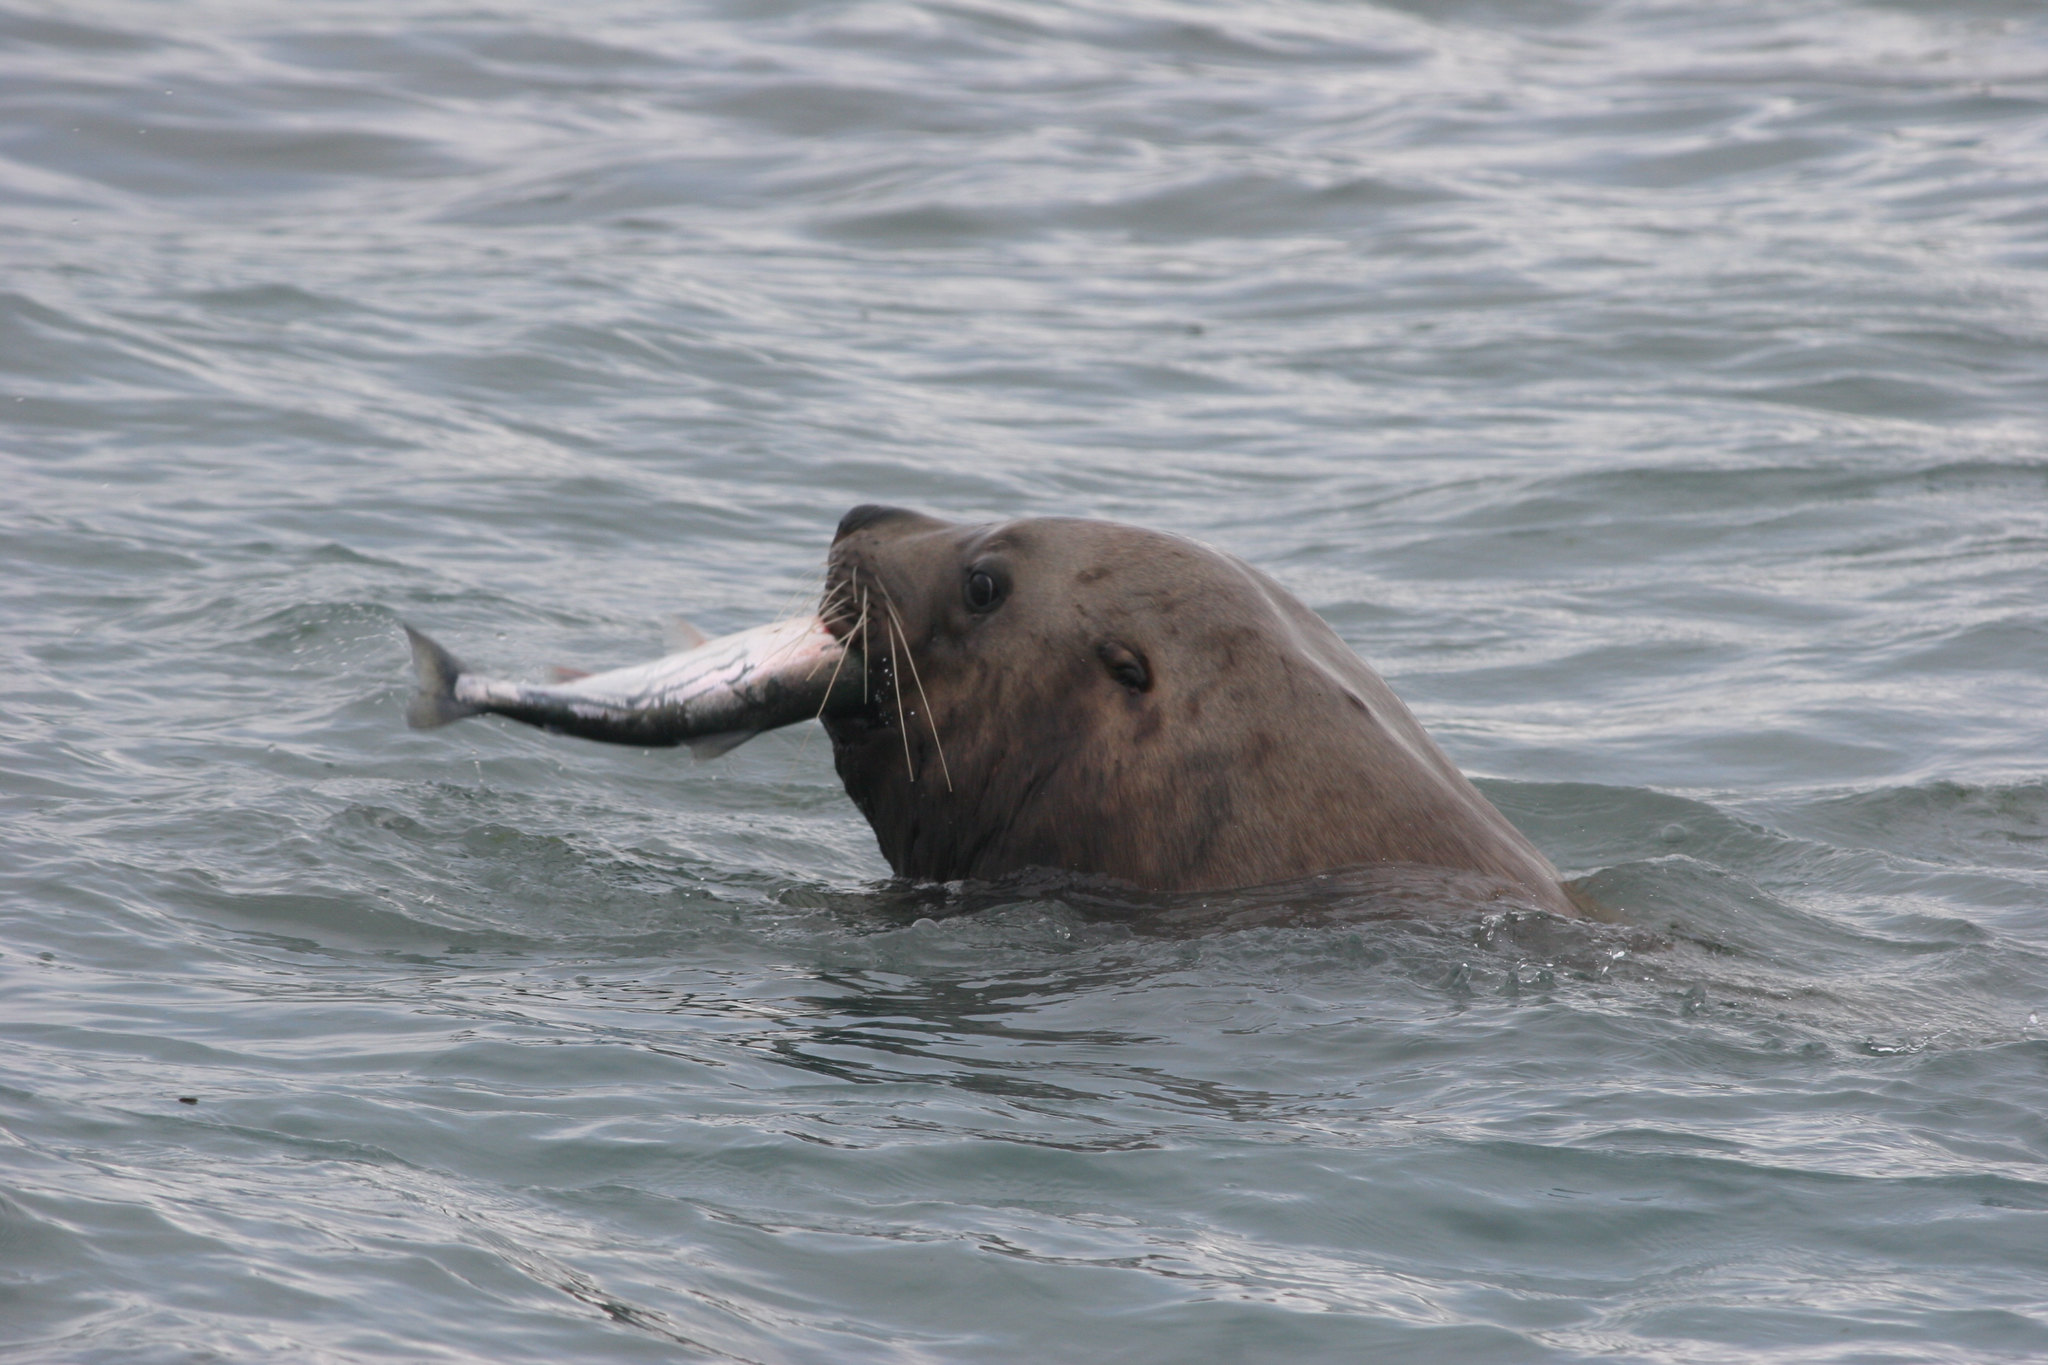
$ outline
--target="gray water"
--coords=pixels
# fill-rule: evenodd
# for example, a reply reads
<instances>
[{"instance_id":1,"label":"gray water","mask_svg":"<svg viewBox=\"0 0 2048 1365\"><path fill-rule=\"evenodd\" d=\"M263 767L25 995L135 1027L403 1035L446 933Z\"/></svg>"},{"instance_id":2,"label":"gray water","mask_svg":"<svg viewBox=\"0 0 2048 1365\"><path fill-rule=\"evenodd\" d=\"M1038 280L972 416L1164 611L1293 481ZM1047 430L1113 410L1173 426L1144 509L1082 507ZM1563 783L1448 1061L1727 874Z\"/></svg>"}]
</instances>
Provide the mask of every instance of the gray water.
<instances>
[{"instance_id":1,"label":"gray water","mask_svg":"<svg viewBox=\"0 0 2048 1365\"><path fill-rule=\"evenodd\" d=\"M0 1351L59 1361L1992 1361L2048 1358L2048 161L2048 12L2020 0L839 3L6 3L0 11L0 1030ZM1558 865L1625 913L1614 927L1494 914L1153 935L1053 895L974 897L892 884L812 725L767 736L716 762L581 743L490 720L410 734L402 618L503 674L650 658L675 612L714 632L766 622L814 593L833 522L865 500L968 518L1095 514L1191 534L1258 563L1326 616Z\"/></svg>"}]
</instances>

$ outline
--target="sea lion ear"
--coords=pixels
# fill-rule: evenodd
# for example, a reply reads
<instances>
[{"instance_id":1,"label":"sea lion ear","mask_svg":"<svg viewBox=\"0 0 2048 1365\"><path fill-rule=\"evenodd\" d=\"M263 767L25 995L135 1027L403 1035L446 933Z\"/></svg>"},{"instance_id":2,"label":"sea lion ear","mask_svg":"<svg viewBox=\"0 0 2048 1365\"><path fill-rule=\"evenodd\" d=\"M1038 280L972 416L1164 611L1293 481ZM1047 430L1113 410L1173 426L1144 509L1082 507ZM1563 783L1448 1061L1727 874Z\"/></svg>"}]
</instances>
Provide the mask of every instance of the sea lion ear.
<instances>
[{"instance_id":1,"label":"sea lion ear","mask_svg":"<svg viewBox=\"0 0 2048 1365\"><path fill-rule=\"evenodd\" d=\"M1096 654L1114 680L1135 694L1151 690L1152 676L1147 662L1141 654L1119 641L1109 640L1098 645Z\"/></svg>"}]
</instances>

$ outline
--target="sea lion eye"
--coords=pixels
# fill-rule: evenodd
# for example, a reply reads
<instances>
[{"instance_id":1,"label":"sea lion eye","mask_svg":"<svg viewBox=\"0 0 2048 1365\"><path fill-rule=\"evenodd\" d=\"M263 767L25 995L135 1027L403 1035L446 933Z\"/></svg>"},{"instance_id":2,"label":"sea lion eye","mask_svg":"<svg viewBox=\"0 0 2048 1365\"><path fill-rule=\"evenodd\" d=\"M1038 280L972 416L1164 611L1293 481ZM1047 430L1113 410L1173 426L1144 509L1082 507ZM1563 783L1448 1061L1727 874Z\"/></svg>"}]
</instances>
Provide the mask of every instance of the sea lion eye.
<instances>
[{"instance_id":1,"label":"sea lion eye","mask_svg":"<svg viewBox=\"0 0 2048 1365\"><path fill-rule=\"evenodd\" d=\"M978 613L991 610L1002 598L1002 584L988 570L976 568L969 571L965 584L966 602L970 609Z\"/></svg>"}]
</instances>

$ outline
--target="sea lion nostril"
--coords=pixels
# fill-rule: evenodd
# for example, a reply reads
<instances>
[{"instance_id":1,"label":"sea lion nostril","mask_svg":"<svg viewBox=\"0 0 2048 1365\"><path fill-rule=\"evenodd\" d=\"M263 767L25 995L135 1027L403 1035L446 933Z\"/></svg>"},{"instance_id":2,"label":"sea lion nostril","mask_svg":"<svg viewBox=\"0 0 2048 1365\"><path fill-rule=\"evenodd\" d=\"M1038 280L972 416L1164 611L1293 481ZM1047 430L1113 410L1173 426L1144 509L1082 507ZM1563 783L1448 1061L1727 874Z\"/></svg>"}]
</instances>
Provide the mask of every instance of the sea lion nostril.
<instances>
[{"instance_id":1,"label":"sea lion nostril","mask_svg":"<svg viewBox=\"0 0 2048 1365\"><path fill-rule=\"evenodd\" d=\"M851 509L841 520L835 533L835 541L884 520L911 515L906 509L876 504L862 504Z\"/></svg>"}]
</instances>

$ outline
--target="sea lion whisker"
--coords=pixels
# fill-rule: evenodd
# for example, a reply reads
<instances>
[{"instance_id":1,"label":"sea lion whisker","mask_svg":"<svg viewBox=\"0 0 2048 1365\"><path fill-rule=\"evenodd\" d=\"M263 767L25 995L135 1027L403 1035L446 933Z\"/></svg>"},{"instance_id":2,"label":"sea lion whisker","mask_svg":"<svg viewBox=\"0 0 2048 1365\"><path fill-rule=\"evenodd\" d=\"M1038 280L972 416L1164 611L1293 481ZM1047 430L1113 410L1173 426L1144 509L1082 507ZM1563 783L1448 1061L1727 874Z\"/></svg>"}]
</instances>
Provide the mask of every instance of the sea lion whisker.
<instances>
[{"instance_id":1,"label":"sea lion whisker","mask_svg":"<svg viewBox=\"0 0 2048 1365\"><path fill-rule=\"evenodd\" d=\"M842 648L834 665L832 673L828 679L819 707L814 719L821 720L830 703L832 693L842 670L849 652Z\"/></svg>"},{"instance_id":2,"label":"sea lion whisker","mask_svg":"<svg viewBox=\"0 0 2048 1365\"><path fill-rule=\"evenodd\" d=\"M830 617L839 604L845 590L843 583L834 587L819 604L817 615L821 622ZM835 682L846 655L843 646L833 666L832 678ZM806 675L807 681L815 677L817 671L824 666L825 660L821 657ZM829 697L830 684L828 683L827 692Z\"/></svg>"},{"instance_id":3,"label":"sea lion whisker","mask_svg":"<svg viewBox=\"0 0 2048 1365\"><path fill-rule=\"evenodd\" d=\"M861 608L857 624L863 656L862 679L862 700L864 708L869 700L870 670L867 666L868 657L871 652L871 642L869 636L869 610L867 589L864 584L861 589Z\"/></svg>"},{"instance_id":4,"label":"sea lion whisker","mask_svg":"<svg viewBox=\"0 0 2048 1365\"><path fill-rule=\"evenodd\" d=\"M803 647L804 642L802 637L793 636L782 649L763 662L766 664L772 664ZM806 593L803 589L797 594L787 601L784 608L777 618L779 620L791 619ZM809 676L815 676L814 668Z\"/></svg>"},{"instance_id":5,"label":"sea lion whisker","mask_svg":"<svg viewBox=\"0 0 2048 1365\"><path fill-rule=\"evenodd\" d=\"M807 571L799 580L797 585L786 599L777 615L777 620L792 616L806 597L813 596L817 590L810 575Z\"/></svg>"},{"instance_id":6,"label":"sea lion whisker","mask_svg":"<svg viewBox=\"0 0 2048 1365\"><path fill-rule=\"evenodd\" d=\"M935 718L907 639L907 633L891 597L883 588L883 600L890 613L898 638L902 644L905 659L909 666L923 706L928 728L932 734L935 748L941 760L942 769L948 792L954 790L942 741L936 727Z\"/></svg>"},{"instance_id":7,"label":"sea lion whisker","mask_svg":"<svg viewBox=\"0 0 2048 1365\"><path fill-rule=\"evenodd\" d=\"M797 586L785 600L775 619L784 620L793 618L805 599L814 595L818 590L813 584L812 576L807 572L800 580ZM762 661L762 667L768 668L804 647L804 639L794 636L779 650L774 652ZM814 678L818 668L822 666L822 660L806 673L806 681ZM817 613L820 618L825 614L822 604Z\"/></svg>"},{"instance_id":8,"label":"sea lion whisker","mask_svg":"<svg viewBox=\"0 0 2048 1365\"><path fill-rule=\"evenodd\" d=\"M811 719L821 721L829 706L833 689L836 684L847 654L842 648L822 693L818 709ZM800 739L798 749L792 757L784 784L785 792L794 781L798 766L807 753L812 731L806 730ZM822 665L822 661L806 675L807 682Z\"/></svg>"},{"instance_id":9,"label":"sea lion whisker","mask_svg":"<svg viewBox=\"0 0 2048 1365\"><path fill-rule=\"evenodd\" d=\"M899 724L905 755L908 780L915 784L916 774L908 734L908 728L900 680L900 673L896 666L896 650L893 642L890 646L891 675L894 681L893 691L899 716Z\"/></svg>"},{"instance_id":10,"label":"sea lion whisker","mask_svg":"<svg viewBox=\"0 0 2048 1365\"><path fill-rule=\"evenodd\" d=\"M832 671L822 692L818 708L812 719L821 723L851 650L842 646L834 662ZM792 759L787 782L793 782L797 766L807 752L812 732L806 730ZM845 593L846 585L840 584L821 606L820 617L824 616L836 598ZM822 659L805 677L811 678L822 665Z\"/></svg>"}]
</instances>

